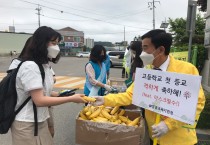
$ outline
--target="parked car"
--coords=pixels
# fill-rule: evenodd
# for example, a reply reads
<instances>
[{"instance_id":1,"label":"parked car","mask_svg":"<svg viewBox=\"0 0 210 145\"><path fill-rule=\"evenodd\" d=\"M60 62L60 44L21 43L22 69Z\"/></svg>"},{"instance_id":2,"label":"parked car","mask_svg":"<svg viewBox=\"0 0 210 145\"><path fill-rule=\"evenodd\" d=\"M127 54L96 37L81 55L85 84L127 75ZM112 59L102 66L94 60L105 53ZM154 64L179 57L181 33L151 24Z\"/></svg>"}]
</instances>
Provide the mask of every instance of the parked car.
<instances>
[{"instance_id":1,"label":"parked car","mask_svg":"<svg viewBox=\"0 0 210 145\"><path fill-rule=\"evenodd\" d=\"M122 67L123 65L123 60L125 52L126 51L107 51L107 55L111 56L110 57L110 65L111 67L118 66Z\"/></svg>"},{"instance_id":2,"label":"parked car","mask_svg":"<svg viewBox=\"0 0 210 145\"><path fill-rule=\"evenodd\" d=\"M90 56L90 52L77 52L76 55L78 57L89 57Z\"/></svg>"}]
</instances>

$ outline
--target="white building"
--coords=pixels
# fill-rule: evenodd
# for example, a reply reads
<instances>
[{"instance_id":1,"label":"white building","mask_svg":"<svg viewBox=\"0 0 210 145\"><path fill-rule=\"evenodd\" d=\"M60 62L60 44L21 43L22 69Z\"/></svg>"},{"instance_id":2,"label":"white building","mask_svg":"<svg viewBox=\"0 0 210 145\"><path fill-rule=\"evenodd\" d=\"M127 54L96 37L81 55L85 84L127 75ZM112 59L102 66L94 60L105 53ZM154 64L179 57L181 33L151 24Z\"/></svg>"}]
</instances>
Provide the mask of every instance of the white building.
<instances>
[{"instance_id":1,"label":"white building","mask_svg":"<svg viewBox=\"0 0 210 145\"><path fill-rule=\"evenodd\" d=\"M94 39L87 38L86 40L85 38L85 42L84 45L89 48L93 48L94 44Z\"/></svg>"},{"instance_id":2,"label":"white building","mask_svg":"<svg viewBox=\"0 0 210 145\"><path fill-rule=\"evenodd\" d=\"M10 55L10 53L15 51L16 53L20 53L22 51L23 47L24 46L27 39L32 36L32 34L26 33L18 33L8 32L4 32L0 31L0 56L3 55L3 56L8 55Z\"/></svg>"}]
</instances>

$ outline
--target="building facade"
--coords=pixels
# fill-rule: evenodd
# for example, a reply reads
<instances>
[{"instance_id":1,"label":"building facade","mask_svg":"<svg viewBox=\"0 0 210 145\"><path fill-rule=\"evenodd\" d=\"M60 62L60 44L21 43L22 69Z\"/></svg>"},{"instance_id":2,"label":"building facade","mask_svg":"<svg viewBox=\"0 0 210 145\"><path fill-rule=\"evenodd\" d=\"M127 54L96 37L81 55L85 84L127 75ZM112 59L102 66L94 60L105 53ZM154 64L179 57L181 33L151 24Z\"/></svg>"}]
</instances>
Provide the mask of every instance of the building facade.
<instances>
[{"instance_id":1,"label":"building facade","mask_svg":"<svg viewBox=\"0 0 210 145\"><path fill-rule=\"evenodd\" d=\"M0 56L5 56L13 54L10 52L15 52L15 54L19 54L22 51L23 47L24 46L27 39L32 36L32 34L26 33L22 33L6 32L0 32Z\"/></svg>"},{"instance_id":2,"label":"building facade","mask_svg":"<svg viewBox=\"0 0 210 145\"><path fill-rule=\"evenodd\" d=\"M89 49L93 48L94 44L94 39L87 38L86 40L85 38L85 42L84 45L89 48L91 48Z\"/></svg>"},{"instance_id":3,"label":"building facade","mask_svg":"<svg viewBox=\"0 0 210 145\"><path fill-rule=\"evenodd\" d=\"M70 27L66 27L58 30L56 31L59 32L62 36L62 40L60 44L61 55L62 54L64 56L75 55L77 51L83 50L82 49L82 48L84 45L84 33L82 31L78 31Z\"/></svg>"}]
</instances>

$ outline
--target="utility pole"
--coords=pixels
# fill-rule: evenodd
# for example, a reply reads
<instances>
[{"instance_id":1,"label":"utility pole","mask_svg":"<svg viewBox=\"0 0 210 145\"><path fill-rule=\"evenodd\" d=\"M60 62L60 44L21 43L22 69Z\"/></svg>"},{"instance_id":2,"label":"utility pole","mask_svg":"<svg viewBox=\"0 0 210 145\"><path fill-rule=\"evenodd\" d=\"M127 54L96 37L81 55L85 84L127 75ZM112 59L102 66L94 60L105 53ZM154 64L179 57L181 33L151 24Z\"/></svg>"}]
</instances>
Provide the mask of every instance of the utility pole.
<instances>
[{"instance_id":1,"label":"utility pole","mask_svg":"<svg viewBox=\"0 0 210 145\"><path fill-rule=\"evenodd\" d=\"M152 2L148 2L148 8L149 6L150 10L153 10L153 29L155 29L155 10L156 6L155 8L155 2L161 3L159 2L161 1L157 1L153 0Z\"/></svg>"},{"instance_id":2,"label":"utility pole","mask_svg":"<svg viewBox=\"0 0 210 145\"><path fill-rule=\"evenodd\" d=\"M123 41L124 51L125 49L125 25L124 27L124 43Z\"/></svg>"},{"instance_id":3,"label":"utility pole","mask_svg":"<svg viewBox=\"0 0 210 145\"><path fill-rule=\"evenodd\" d=\"M38 3L38 8L34 9L38 11L38 13L36 13L38 16L38 24L40 28L40 14L41 8L39 4Z\"/></svg>"},{"instance_id":4,"label":"utility pole","mask_svg":"<svg viewBox=\"0 0 210 145\"><path fill-rule=\"evenodd\" d=\"M191 62L191 58L192 42L192 38L194 34L195 28L196 15L197 1L193 0L188 0L188 7L187 18L187 22L186 27L187 33L189 37L189 41L188 52L188 62Z\"/></svg>"}]
</instances>

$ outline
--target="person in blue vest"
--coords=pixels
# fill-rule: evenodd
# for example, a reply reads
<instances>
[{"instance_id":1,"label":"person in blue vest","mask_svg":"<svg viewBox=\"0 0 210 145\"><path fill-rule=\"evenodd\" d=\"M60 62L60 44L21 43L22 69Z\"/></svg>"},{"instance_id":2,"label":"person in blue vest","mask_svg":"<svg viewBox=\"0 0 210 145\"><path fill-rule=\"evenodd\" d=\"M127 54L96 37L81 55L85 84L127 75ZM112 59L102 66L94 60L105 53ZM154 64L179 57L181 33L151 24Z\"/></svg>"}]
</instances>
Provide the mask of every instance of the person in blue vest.
<instances>
[{"instance_id":1,"label":"person in blue vest","mask_svg":"<svg viewBox=\"0 0 210 145\"><path fill-rule=\"evenodd\" d=\"M105 90L110 91L112 90L112 87L106 84L107 77L107 73L106 66L104 62L106 53L105 53L104 49L106 49L101 45L95 45L92 49L90 55L89 61L86 65L85 67L86 77L86 81L84 87L84 94L87 96L94 96L98 95L103 96L105 92Z\"/></svg>"},{"instance_id":2,"label":"person in blue vest","mask_svg":"<svg viewBox=\"0 0 210 145\"><path fill-rule=\"evenodd\" d=\"M106 55L106 49L104 48L105 57L104 62L106 67L107 77L107 81L109 78L110 72L110 68L111 64L110 61L110 57L107 53Z\"/></svg>"}]
</instances>

